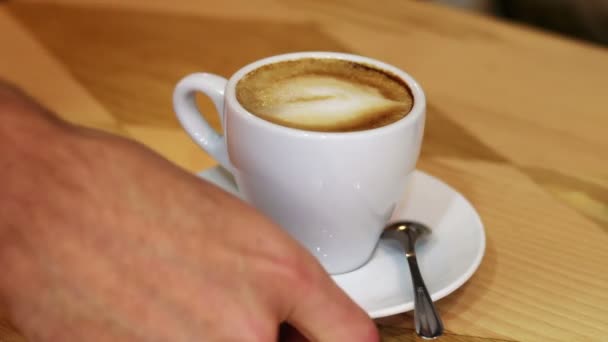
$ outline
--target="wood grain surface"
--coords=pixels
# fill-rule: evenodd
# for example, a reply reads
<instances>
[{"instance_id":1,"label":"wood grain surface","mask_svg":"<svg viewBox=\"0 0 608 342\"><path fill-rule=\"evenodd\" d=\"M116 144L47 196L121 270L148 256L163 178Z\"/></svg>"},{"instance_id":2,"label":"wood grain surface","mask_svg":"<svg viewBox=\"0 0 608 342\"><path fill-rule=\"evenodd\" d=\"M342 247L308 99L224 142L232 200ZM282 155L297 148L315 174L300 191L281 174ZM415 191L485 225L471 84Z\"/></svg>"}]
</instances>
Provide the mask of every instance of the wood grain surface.
<instances>
[{"instance_id":1,"label":"wood grain surface","mask_svg":"<svg viewBox=\"0 0 608 342\"><path fill-rule=\"evenodd\" d=\"M487 229L487 252L478 272L460 289L437 303L448 331L444 341L608 341L608 49L417 1L395 0L229 0L225 1L171 0L39 0L0 2L0 77L13 81L67 120L136 139L192 173L215 165L214 161L194 144L180 128L172 112L171 95L175 81L189 72L206 71L228 76L246 63L272 54L308 50L345 51L381 59L406 70L421 82L428 95L428 120L419 168L444 180L465 195L479 211ZM416 341L409 313L378 320L385 341ZM0 320L0 342L25 341L8 323ZM219 129L217 116L209 100L199 99L206 117Z\"/></svg>"}]
</instances>

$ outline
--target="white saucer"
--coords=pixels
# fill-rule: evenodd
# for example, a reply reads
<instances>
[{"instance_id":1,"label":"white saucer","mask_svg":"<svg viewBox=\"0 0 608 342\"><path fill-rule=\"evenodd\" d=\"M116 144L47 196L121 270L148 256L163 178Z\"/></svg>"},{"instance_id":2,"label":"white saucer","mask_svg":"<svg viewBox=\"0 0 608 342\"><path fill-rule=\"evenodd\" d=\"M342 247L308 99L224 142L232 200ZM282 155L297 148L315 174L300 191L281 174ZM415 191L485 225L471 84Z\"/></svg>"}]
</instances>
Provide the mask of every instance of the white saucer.
<instances>
[{"instance_id":1,"label":"white saucer","mask_svg":"<svg viewBox=\"0 0 608 342\"><path fill-rule=\"evenodd\" d=\"M404 205L395 212L394 219L404 219L420 221L432 228L433 234L417 245L417 255L421 272L433 300L438 300L453 292L469 279L479 266L485 251L485 235L483 226L479 216L471 204L459 193L443 182L417 169L413 174L408 190L404 197ZM414 306L414 301L409 269L401 248L394 240L382 240L369 262L353 272L333 276L334 281L373 318L382 317L412 310ZM223 169L216 167L203 172L198 175L235 195L239 196L235 183L229 173Z\"/></svg>"}]
</instances>

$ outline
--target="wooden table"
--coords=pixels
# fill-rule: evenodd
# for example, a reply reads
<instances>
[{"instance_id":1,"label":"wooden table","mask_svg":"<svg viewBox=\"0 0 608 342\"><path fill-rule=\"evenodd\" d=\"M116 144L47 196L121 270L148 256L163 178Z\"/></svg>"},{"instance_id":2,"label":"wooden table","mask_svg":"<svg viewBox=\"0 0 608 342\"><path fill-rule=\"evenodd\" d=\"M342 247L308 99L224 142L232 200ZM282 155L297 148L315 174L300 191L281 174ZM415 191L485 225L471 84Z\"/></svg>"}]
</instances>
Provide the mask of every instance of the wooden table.
<instances>
[{"instance_id":1,"label":"wooden table","mask_svg":"<svg viewBox=\"0 0 608 342\"><path fill-rule=\"evenodd\" d=\"M447 341L608 341L608 49L420 2L400 0L226 0L222 1L52 0L46 1L5 1L0 3L0 76L13 81L68 120L129 137L142 142L193 173L216 163L191 142L175 120L171 104L172 87L181 76L200 69L228 76L244 64L265 56L292 51L311 50L345 51L375 57L406 69L421 82L429 98L427 130L419 168L444 180L467 196L479 211L487 229L487 251L479 270L466 285L437 304L447 326ZM405 314L378 321L386 341L414 341L411 315ZM8 324L0 322L0 342L23 340ZM215 125L219 126L210 101L201 100L201 106Z\"/></svg>"}]
</instances>

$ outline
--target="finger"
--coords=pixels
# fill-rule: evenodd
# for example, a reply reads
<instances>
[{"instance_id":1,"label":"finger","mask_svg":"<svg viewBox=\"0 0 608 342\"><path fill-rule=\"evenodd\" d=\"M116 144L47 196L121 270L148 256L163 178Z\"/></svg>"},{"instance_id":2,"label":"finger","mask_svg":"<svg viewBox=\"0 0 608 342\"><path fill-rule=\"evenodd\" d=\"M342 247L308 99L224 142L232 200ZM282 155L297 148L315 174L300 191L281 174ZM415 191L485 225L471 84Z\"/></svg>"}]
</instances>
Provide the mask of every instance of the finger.
<instances>
[{"instance_id":1,"label":"finger","mask_svg":"<svg viewBox=\"0 0 608 342\"><path fill-rule=\"evenodd\" d=\"M340 341L363 342L376 342L380 340L377 329L370 317L342 291L324 271L320 270L319 277L304 291L298 294L300 298L295 298L294 306L286 321L311 341Z\"/></svg>"}]
</instances>

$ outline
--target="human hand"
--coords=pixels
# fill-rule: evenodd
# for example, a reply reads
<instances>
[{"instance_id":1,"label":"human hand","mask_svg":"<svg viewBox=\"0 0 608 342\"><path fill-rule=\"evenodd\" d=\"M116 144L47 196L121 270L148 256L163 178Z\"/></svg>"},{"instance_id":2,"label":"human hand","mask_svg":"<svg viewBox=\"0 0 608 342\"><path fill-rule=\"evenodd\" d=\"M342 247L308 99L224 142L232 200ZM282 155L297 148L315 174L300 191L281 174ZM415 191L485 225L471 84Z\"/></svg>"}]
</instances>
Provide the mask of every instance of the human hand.
<instances>
[{"instance_id":1,"label":"human hand","mask_svg":"<svg viewBox=\"0 0 608 342\"><path fill-rule=\"evenodd\" d=\"M246 204L215 187L183 171L141 145L121 138L61 122L16 91L0 85L0 192L0 303L5 304L14 323L32 341L271 341L277 340L279 323L286 322L312 341L378 341L377 331L369 317L338 288L313 257L278 227Z\"/></svg>"}]
</instances>

